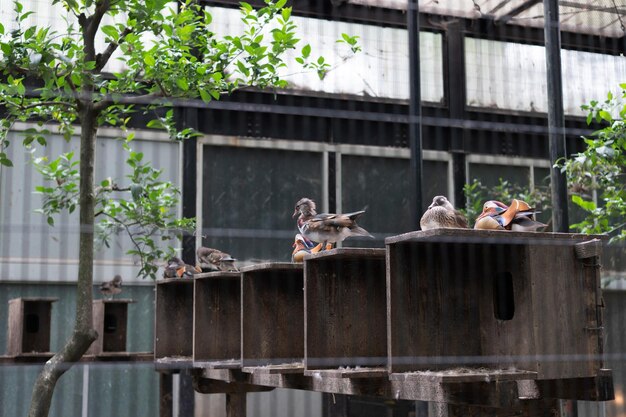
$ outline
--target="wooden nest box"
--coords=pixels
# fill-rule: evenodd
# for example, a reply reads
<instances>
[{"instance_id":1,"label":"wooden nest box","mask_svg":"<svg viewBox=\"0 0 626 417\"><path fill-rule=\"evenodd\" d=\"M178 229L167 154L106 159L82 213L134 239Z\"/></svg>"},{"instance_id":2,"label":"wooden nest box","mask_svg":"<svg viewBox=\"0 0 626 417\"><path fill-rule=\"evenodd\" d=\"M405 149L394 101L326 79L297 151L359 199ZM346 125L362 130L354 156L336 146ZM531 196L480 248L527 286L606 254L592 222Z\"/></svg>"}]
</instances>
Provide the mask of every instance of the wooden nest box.
<instances>
[{"instance_id":1,"label":"wooden nest box","mask_svg":"<svg viewBox=\"0 0 626 417\"><path fill-rule=\"evenodd\" d=\"M185 278L162 279L156 282L155 333L154 353L155 359L170 363L181 361L191 361L193 346L193 310L194 280Z\"/></svg>"},{"instance_id":2,"label":"wooden nest box","mask_svg":"<svg viewBox=\"0 0 626 417\"><path fill-rule=\"evenodd\" d=\"M7 345L7 356L15 357L22 356L50 356L51 322L51 315L52 303L58 300L57 298L46 298L39 297L35 298L18 298L9 300Z\"/></svg>"},{"instance_id":3,"label":"wooden nest box","mask_svg":"<svg viewBox=\"0 0 626 417\"><path fill-rule=\"evenodd\" d=\"M128 329L127 325L128 309L128 304L135 302L129 299L100 299L93 301L93 322L94 328L98 333L98 339L93 342L87 353L88 355L105 356L114 356L127 354L127 349L126 345Z\"/></svg>"},{"instance_id":4,"label":"wooden nest box","mask_svg":"<svg viewBox=\"0 0 626 417\"><path fill-rule=\"evenodd\" d=\"M451 369L457 367L478 367L525 370L536 373L536 379L559 379L597 376L602 365L603 328L599 265L601 242L597 237L577 234L437 229L407 233L386 239L388 292L388 371L393 372Z\"/></svg>"}]
</instances>

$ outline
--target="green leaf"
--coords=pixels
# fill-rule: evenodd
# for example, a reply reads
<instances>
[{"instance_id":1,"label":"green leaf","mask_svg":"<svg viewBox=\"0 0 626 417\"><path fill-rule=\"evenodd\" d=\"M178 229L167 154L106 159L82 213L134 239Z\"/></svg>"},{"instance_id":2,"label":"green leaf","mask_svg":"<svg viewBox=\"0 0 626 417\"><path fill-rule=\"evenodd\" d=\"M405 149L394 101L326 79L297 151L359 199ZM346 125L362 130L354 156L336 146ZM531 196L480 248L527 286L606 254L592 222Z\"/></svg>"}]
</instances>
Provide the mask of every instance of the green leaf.
<instances>
[{"instance_id":1,"label":"green leaf","mask_svg":"<svg viewBox=\"0 0 626 417\"><path fill-rule=\"evenodd\" d=\"M579 206L585 210L590 212L596 209L596 204L592 201L587 201L578 195L572 195L572 202Z\"/></svg>"},{"instance_id":2,"label":"green leaf","mask_svg":"<svg viewBox=\"0 0 626 417\"><path fill-rule=\"evenodd\" d=\"M181 90L186 91L189 89L189 85L187 81L183 78L178 78L176 81L176 83Z\"/></svg>"},{"instance_id":3,"label":"green leaf","mask_svg":"<svg viewBox=\"0 0 626 417\"><path fill-rule=\"evenodd\" d=\"M117 28L115 26L111 25L106 25L104 26L100 29L114 41L117 41L119 37L119 32Z\"/></svg>"},{"instance_id":4,"label":"green leaf","mask_svg":"<svg viewBox=\"0 0 626 417\"><path fill-rule=\"evenodd\" d=\"M283 8L287 2L287 0L278 0L275 6L278 9Z\"/></svg>"},{"instance_id":5,"label":"green leaf","mask_svg":"<svg viewBox=\"0 0 626 417\"><path fill-rule=\"evenodd\" d=\"M197 91L199 91L201 98L204 102L210 102L212 99L210 94L204 89L200 89Z\"/></svg>"},{"instance_id":6,"label":"green leaf","mask_svg":"<svg viewBox=\"0 0 626 417\"><path fill-rule=\"evenodd\" d=\"M7 158L3 157L4 158L0 158L0 164L9 167L13 167L12 161Z\"/></svg>"},{"instance_id":7,"label":"green leaf","mask_svg":"<svg viewBox=\"0 0 626 417\"><path fill-rule=\"evenodd\" d=\"M291 7L287 7L282 10L281 15L284 21L288 21L290 17L292 12L292 8Z\"/></svg>"},{"instance_id":8,"label":"green leaf","mask_svg":"<svg viewBox=\"0 0 626 417\"><path fill-rule=\"evenodd\" d=\"M309 43L302 48L302 54L303 58L307 58L309 57L311 52L311 47Z\"/></svg>"},{"instance_id":9,"label":"green leaf","mask_svg":"<svg viewBox=\"0 0 626 417\"><path fill-rule=\"evenodd\" d=\"M156 62L155 58L154 57L151 53L145 53L143 57L144 63L149 66L154 66Z\"/></svg>"},{"instance_id":10,"label":"green leaf","mask_svg":"<svg viewBox=\"0 0 626 417\"><path fill-rule=\"evenodd\" d=\"M3 25L0 23L0 35L3 35L4 34L4 30L5 30Z\"/></svg>"}]
</instances>

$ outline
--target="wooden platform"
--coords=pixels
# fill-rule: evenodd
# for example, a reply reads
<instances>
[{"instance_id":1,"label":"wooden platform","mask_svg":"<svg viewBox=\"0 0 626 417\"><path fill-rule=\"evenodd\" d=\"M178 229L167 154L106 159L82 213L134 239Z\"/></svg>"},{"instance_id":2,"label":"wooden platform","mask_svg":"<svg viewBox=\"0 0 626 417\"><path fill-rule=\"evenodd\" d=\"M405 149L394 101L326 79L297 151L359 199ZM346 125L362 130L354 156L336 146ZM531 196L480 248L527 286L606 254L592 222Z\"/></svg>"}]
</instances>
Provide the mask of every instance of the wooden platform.
<instances>
[{"instance_id":1,"label":"wooden platform","mask_svg":"<svg viewBox=\"0 0 626 417\"><path fill-rule=\"evenodd\" d=\"M243 268L240 273L214 273L197 275L193 280L168 280L157 282L157 309L175 310L175 321L165 312L157 310L158 370L193 367L194 386L200 393L224 392L234 396L250 392L282 388L391 399L442 402L441 416L474 415L512 416L537 411L539 416L553 411L556 398L601 401L613 399L612 375L602 365L603 327L599 263L602 245L595 236L568 234L437 229L413 232L386 238L386 249L340 248L306 256L303 264L267 263ZM160 316L179 328L158 327ZM195 307L189 313L190 299Z\"/></svg>"}]
</instances>

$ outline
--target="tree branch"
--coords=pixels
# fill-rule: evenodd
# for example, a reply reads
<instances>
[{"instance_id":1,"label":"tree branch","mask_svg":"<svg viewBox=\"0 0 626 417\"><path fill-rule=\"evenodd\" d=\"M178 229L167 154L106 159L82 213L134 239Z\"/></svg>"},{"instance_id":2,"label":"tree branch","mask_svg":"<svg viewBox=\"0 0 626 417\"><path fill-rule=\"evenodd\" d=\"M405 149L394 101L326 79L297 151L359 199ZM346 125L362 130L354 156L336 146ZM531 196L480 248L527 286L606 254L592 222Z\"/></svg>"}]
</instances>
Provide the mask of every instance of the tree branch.
<instances>
[{"instance_id":1,"label":"tree branch","mask_svg":"<svg viewBox=\"0 0 626 417\"><path fill-rule=\"evenodd\" d=\"M28 417L46 417L50 408L55 386L58 380L74 363L78 361L93 342L97 339L98 335L96 331L92 329L88 329L85 331L75 330L63 349L48 360L38 377L33 388L31 404Z\"/></svg>"},{"instance_id":2,"label":"tree branch","mask_svg":"<svg viewBox=\"0 0 626 417\"><path fill-rule=\"evenodd\" d=\"M118 47L124 41L126 36L130 34L133 30L129 27L126 27L122 32L119 37L117 42L110 42L104 52L96 56L96 65L93 71L96 72L100 72L108 62L111 56L115 51Z\"/></svg>"}]
</instances>

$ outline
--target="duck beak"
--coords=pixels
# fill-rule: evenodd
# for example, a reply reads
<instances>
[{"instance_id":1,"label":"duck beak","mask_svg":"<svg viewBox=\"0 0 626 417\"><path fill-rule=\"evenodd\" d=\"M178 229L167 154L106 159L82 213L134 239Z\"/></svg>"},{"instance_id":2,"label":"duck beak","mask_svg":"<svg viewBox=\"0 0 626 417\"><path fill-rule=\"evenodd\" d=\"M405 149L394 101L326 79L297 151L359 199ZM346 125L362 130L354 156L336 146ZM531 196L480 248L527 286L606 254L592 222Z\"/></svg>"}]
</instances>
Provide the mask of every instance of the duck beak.
<instances>
[{"instance_id":1,"label":"duck beak","mask_svg":"<svg viewBox=\"0 0 626 417\"><path fill-rule=\"evenodd\" d=\"M299 213L300 212L296 209L295 211L294 209L294 212L292 216L292 218L295 218Z\"/></svg>"}]
</instances>

